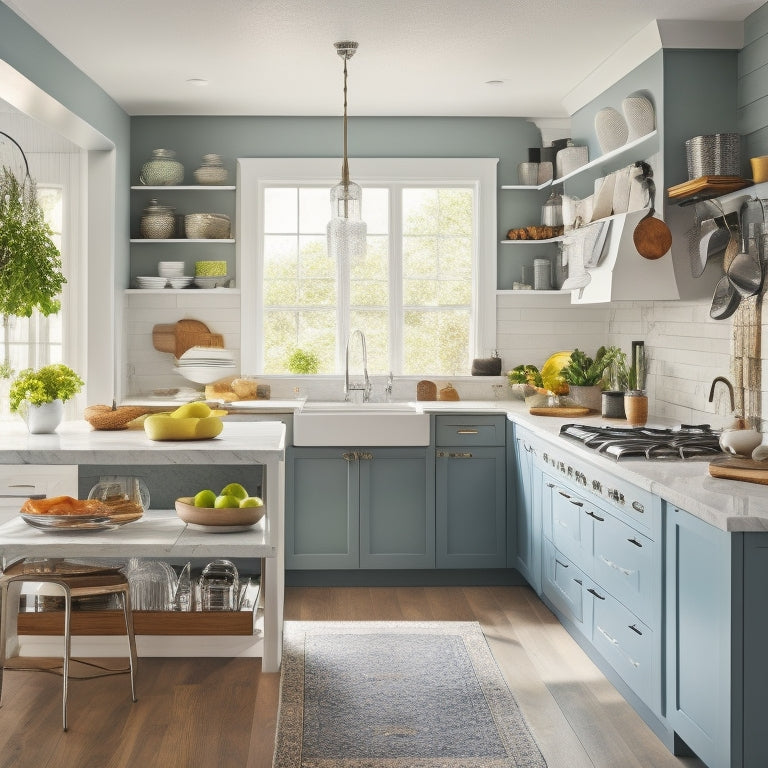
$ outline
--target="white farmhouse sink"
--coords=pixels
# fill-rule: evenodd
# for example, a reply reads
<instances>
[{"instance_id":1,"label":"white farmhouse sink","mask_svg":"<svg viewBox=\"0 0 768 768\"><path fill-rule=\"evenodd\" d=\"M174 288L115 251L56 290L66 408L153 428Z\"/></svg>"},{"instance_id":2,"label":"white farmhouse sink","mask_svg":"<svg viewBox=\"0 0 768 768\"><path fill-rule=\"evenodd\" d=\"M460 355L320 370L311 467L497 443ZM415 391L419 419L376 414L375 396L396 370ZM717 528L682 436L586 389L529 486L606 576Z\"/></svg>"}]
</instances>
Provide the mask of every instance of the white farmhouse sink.
<instances>
[{"instance_id":1,"label":"white farmhouse sink","mask_svg":"<svg viewBox=\"0 0 768 768\"><path fill-rule=\"evenodd\" d=\"M295 446L359 446L363 447L392 446L425 446L429 444L429 415L420 412L417 406L407 403L357 403L335 402L308 402L293 417L293 441Z\"/></svg>"}]
</instances>

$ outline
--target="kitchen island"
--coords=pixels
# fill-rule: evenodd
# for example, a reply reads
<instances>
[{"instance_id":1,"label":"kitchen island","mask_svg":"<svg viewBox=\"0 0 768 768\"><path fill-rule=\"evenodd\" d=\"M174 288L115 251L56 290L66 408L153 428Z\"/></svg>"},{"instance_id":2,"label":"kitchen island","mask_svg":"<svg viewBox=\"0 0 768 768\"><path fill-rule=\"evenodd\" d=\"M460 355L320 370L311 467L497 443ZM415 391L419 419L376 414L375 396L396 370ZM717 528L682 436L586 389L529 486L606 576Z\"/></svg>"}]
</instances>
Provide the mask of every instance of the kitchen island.
<instances>
[{"instance_id":1,"label":"kitchen island","mask_svg":"<svg viewBox=\"0 0 768 768\"><path fill-rule=\"evenodd\" d=\"M174 510L149 510L141 520L111 531L76 535L45 532L33 529L17 519L0 526L0 558L24 556L39 557L243 557L263 559L266 565L262 583L264 595L263 640L256 636L238 639L216 637L215 642L205 643L200 637L143 639L147 650L142 655L262 655L264 672L279 670L282 643L284 496L285 425L277 421L226 423L220 436L212 440L190 441L150 441L143 430L95 431L87 424L78 422L65 423L52 435L33 435L19 431L4 434L0 447L0 466L11 472L14 465L86 467L91 466L115 466L115 474L130 474L132 467L156 465L170 471L226 465L263 467L262 492L267 514L252 530L222 535L189 530L175 515ZM92 650L96 641L79 638L81 644Z\"/></svg>"}]
</instances>

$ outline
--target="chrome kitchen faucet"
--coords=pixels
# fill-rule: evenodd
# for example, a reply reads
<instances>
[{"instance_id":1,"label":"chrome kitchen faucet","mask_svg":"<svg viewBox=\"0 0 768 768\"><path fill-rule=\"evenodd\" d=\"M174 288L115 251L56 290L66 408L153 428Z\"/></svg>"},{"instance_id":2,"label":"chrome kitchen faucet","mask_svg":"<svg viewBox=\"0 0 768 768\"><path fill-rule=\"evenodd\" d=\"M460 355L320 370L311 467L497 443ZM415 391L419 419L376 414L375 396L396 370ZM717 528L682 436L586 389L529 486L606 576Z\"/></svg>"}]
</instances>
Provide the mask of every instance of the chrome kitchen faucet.
<instances>
[{"instance_id":1,"label":"chrome kitchen faucet","mask_svg":"<svg viewBox=\"0 0 768 768\"><path fill-rule=\"evenodd\" d=\"M344 387L345 401L350 401L350 392L355 391L363 391L362 399L364 403L369 401L372 387L367 370L367 356L366 341L364 333L358 328L349 335L346 347L345 370L345 383ZM355 336L359 336L361 345L363 369L363 383L358 382L354 384L350 382L349 369L349 354L352 341Z\"/></svg>"}]
</instances>

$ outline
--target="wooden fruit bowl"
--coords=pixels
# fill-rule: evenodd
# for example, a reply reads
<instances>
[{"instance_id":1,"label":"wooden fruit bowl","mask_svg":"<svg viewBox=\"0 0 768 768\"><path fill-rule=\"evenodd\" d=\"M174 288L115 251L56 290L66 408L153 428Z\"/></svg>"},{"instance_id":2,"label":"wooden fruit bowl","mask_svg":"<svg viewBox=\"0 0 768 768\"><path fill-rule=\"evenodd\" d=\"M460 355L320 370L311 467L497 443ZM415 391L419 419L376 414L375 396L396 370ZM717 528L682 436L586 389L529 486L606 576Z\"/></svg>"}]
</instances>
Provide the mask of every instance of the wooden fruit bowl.
<instances>
[{"instance_id":1,"label":"wooden fruit bowl","mask_svg":"<svg viewBox=\"0 0 768 768\"><path fill-rule=\"evenodd\" d=\"M185 522L193 525L208 526L214 528L219 527L246 526L253 525L260 521L265 513L266 507L227 508L219 509L200 507L196 507L193 502L193 497L182 497L175 501L176 514Z\"/></svg>"}]
</instances>

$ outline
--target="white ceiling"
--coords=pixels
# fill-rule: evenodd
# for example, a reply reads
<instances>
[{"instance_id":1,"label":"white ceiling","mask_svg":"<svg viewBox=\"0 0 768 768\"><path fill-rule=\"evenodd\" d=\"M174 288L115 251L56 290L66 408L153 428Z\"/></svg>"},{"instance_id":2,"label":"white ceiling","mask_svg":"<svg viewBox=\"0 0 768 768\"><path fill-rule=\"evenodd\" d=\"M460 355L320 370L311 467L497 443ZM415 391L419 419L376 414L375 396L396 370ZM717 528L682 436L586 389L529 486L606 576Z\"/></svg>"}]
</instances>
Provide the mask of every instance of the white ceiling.
<instances>
[{"instance_id":1,"label":"white ceiling","mask_svg":"<svg viewBox=\"0 0 768 768\"><path fill-rule=\"evenodd\" d=\"M349 64L349 115L424 115L566 117L562 99L608 57L653 20L742 21L766 0L129 0L5 0L9 6L106 91L131 115L339 115L342 108L342 63L332 43L347 39L359 41L359 51ZM209 84L203 88L187 84L189 78L205 78Z\"/></svg>"}]
</instances>

